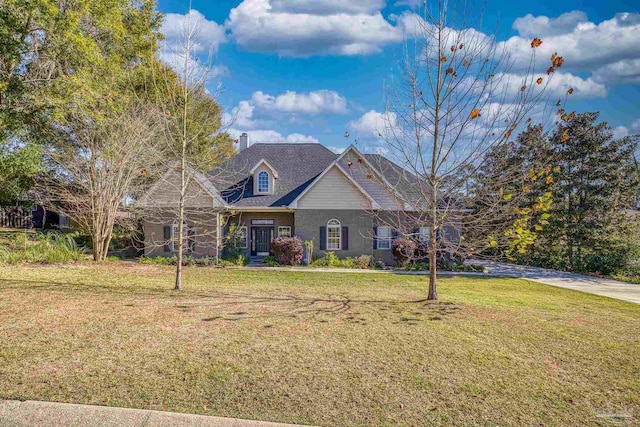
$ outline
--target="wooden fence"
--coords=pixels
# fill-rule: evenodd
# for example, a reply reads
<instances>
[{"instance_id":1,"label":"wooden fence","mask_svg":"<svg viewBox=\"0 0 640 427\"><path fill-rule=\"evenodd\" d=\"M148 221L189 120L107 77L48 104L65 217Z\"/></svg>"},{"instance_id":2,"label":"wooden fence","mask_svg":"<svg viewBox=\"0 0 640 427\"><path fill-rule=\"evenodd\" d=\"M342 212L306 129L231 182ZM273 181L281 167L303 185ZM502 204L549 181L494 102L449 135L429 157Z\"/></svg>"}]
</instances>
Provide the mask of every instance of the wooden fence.
<instances>
[{"instance_id":1,"label":"wooden fence","mask_svg":"<svg viewBox=\"0 0 640 427\"><path fill-rule=\"evenodd\" d=\"M32 217L30 208L10 206L0 206L0 228L32 228Z\"/></svg>"}]
</instances>

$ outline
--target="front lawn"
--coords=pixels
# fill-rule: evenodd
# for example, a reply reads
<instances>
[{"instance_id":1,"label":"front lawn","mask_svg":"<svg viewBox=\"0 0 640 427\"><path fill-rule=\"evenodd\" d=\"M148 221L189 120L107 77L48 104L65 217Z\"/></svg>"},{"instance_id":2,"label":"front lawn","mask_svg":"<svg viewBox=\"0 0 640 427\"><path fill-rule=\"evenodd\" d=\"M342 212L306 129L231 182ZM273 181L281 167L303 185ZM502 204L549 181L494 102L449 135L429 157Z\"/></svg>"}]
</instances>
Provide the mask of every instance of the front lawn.
<instances>
[{"instance_id":1,"label":"front lawn","mask_svg":"<svg viewBox=\"0 0 640 427\"><path fill-rule=\"evenodd\" d=\"M3 267L0 273L0 399L30 399L120 406L331 426L552 425L612 425L617 422L637 422L640 417L640 306L515 279L444 277L440 279L441 303L425 303L426 276L237 270L185 268L184 292L172 292L172 267L107 262L98 266L83 264L66 267Z\"/></svg>"}]
</instances>

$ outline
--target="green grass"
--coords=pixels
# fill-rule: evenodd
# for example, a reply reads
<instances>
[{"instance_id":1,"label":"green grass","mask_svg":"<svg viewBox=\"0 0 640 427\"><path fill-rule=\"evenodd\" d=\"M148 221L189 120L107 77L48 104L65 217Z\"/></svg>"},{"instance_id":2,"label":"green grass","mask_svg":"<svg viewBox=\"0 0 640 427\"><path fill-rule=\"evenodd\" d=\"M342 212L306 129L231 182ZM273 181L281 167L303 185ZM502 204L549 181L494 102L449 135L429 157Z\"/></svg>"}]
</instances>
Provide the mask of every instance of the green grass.
<instances>
[{"instance_id":1,"label":"green grass","mask_svg":"<svg viewBox=\"0 0 640 427\"><path fill-rule=\"evenodd\" d=\"M97 266L83 264L67 267L5 267L0 275L0 399L32 399L132 407L330 426L506 426L614 425L615 420L602 414L634 415L621 421L637 422L640 415L640 306L520 280L466 277L441 277L439 303L424 302L426 278L420 276L185 268L184 292L172 292L172 267L110 263Z\"/></svg>"}]
</instances>

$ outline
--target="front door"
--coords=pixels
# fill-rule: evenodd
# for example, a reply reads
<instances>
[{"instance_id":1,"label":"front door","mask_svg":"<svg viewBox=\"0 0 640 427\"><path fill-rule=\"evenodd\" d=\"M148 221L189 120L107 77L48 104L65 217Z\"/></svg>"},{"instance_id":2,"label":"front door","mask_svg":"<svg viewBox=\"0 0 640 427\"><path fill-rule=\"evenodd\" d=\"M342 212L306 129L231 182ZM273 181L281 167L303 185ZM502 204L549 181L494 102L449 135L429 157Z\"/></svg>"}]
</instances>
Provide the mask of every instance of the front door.
<instances>
[{"instance_id":1,"label":"front door","mask_svg":"<svg viewBox=\"0 0 640 427\"><path fill-rule=\"evenodd\" d=\"M252 256L268 256L270 253L270 245L273 238L273 227L252 227Z\"/></svg>"}]
</instances>

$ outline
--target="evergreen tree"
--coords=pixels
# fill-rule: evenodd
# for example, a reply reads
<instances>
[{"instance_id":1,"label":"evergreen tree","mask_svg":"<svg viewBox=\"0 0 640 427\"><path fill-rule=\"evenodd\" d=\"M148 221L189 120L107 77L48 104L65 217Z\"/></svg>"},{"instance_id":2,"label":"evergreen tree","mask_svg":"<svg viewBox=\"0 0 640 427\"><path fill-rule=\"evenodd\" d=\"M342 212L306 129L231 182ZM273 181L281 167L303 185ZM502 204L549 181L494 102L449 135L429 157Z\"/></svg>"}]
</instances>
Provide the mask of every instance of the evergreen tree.
<instances>
[{"instance_id":1,"label":"evergreen tree","mask_svg":"<svg viewBox=\"0 0 640 427\"><path fill-rule=\"evenodd\" d=\"M598 113L590 112L568 117L559 124L551 139L553 161L560 167L553 188L554 205L551 211L551 221L544 233L551 247L561 249L564 267L575 271L597 271L609 273L624 264L625 252L629 253L633 249L610 241L614 230L624 226L629 219L625 212L631 206L638 183L638 177L633 158L633 153L637 144L636 138L630 136L614 140L612 131L606 122L597 123Z\"/></svg>"}]
</instances>

